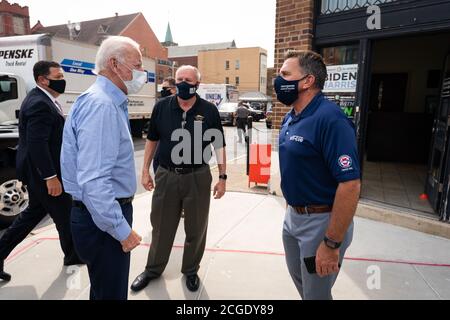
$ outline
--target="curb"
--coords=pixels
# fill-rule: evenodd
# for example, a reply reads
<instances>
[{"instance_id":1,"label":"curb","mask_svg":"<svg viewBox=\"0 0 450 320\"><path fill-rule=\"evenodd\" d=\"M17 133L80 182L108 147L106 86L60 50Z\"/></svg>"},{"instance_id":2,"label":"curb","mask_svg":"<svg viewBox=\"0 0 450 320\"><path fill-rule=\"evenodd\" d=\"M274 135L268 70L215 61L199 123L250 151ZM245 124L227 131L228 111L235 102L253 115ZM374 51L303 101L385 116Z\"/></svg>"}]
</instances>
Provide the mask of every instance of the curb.
<instances>
[{"instance_id":1,"label":"curb","mask_svg":"<svg viewBox=\"0 0 450 320\"><path fill-rule=\"evenodd\" d=\"M448 239L450 239L450 224L438 220L438 218L422 216L413 211L385 205L371 202L361 199L358 205L356 216L371 220L390 224L432 235Z\"/></svg>"}]
</instances>

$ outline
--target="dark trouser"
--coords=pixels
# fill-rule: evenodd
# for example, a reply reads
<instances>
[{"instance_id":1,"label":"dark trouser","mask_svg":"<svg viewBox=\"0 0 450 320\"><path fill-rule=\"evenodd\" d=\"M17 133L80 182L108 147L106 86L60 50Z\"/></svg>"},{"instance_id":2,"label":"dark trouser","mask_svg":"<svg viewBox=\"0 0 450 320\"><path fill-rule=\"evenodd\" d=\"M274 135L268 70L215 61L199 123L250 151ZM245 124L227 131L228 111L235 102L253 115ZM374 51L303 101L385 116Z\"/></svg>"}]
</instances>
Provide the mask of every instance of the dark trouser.
<instances>
[{"instance_id":1,"label":"dark trouser","mask_svg":"<svg viewBox=\"0 0 450 320\"><path fill-rule=\"evenodd\" d=\"M72 199L70 195L65 193L58 197L53 197L47 194L47 190L44 182L38 188L28 185L29 197L29 206L22 212L18 216L10 227L6 231L0 240L0 260L5 260L15 247L24 240L33 229L44 219L48 213L53 220L59 233L60 245L65 256L64 263L68 263L79 260L74 249L70 227L70 215L72 204Z\"/></svg>"},{"instance_id":2,"label":"dark trouser","mask_svg":"<svg viewBox=\"0 0 450 320\"><path fill-rule=\"evenodd\" d=\"M148 274L158 276L162 274L168 262L183 208L185 217L184 224L186 236L183 256L182 273L186 275L192 275L197 273L205 250L210 203L212 178L209 166L206 166L193 173L178 175L159 166L155 179L156 187L153 195L151 216L152 232L152 241L148 257L146 269Z\"/></svg>"},{"instance_id":3,"label":"dark trouser","mask_svg":"<svg viewBox=\"0 0 450 320\"><path fill-rule=\"evenodd\" d=\"M82 209L74 207L72 210L72 230L75 247L80 257L87 266L91 285L90 294L90 300L127 300L130 263L130 253L124 253L120 242L107 233L100 230L93 221L91 215L87 209ZM131 227L133 210L132 204L122 205L122 212Z\"/></svg>"},{"instance_id":4,"label":"dark trouser","mask_svg":"<svg viewBox=\"0 0 450 320\"><path fill-rule=\"evenodd\" d=\"M236 120L238 133L239 141L240 142L242 142L242 138L243 136L245 137L247 121L247 119L243 118L237 118Z\"/></svg>"}]
</instances>

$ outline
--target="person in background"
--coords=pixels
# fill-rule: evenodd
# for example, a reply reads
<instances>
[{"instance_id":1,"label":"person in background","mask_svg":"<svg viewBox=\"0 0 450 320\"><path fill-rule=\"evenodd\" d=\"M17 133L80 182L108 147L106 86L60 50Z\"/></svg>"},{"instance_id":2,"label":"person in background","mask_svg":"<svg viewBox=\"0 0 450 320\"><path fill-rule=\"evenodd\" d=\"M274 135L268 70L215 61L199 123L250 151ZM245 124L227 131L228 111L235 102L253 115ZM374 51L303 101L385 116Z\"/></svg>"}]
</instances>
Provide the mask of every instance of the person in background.
<instances>
[{"instance_id":1,"label":"person in background","mask_svg":"<svg viewBox=\"0 0 450 320\"><path fill-rule=\"evenodd\" d=\"M245 142L245 138L247 129L247 124L248 118L251 114L250 109L249 111L248 105L243 102L239 102L238 107L236 111L234 116L236 120L237 129L238 133L238 139L239 137L238 143L242 143ZM243 138L244 136L244 140L243 142Z\"/></svg>"},{"instance_id":2,"label":"person in background","mask_svg":"<svg viewBox=\"0 0 450 320\"><path fill-rule=\"evenodd\" d=\"M175 95L177 91L176 86L176 82L174 78L170 77L169 77L165 79L164 78L162 85L162 89L160 93L162 98L166 98ZM154 173L156 173L159 166L159 143L156 149L155 154L153 161L153 167Z\"/></svg>"}]
</instances>

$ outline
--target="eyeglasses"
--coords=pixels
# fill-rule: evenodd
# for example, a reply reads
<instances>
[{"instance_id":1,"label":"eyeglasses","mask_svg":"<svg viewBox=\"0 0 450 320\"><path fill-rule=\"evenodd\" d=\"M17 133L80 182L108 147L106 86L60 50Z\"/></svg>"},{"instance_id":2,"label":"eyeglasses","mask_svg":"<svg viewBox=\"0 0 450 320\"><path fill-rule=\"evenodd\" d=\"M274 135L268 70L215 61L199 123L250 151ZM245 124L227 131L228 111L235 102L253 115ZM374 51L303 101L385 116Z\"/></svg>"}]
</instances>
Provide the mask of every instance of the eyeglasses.
<instances>
[{"instance_id":1,"label":"eyeglasses","mask_svg":"<svg viewBox=\"0 0 450 320\"><path fill-rule=\"evenodd\" d=\"M187 112L184 112L182 118L183 116L182 124L181 122L182 129L185 129L185 126L187 122L186 120L187 118Z\"/></svg>"}]
</instances>

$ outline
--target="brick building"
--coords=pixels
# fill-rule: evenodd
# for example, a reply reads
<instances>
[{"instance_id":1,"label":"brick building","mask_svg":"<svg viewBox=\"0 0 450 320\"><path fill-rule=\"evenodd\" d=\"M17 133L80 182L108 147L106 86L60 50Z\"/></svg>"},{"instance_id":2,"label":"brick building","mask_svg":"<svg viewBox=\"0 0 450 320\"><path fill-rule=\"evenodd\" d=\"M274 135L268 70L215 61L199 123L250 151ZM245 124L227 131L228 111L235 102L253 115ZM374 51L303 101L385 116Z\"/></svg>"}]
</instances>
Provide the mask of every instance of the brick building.
<instances>
[{"instance_id":1,"label":"brick building","mask_svg":"<svg viewBox=\"0 0 450 320\"><path fill-rule=\"evenodd\" d=\"M168 59L168 49L162 46L142 13L134 13L136 14L125 15L121 16L117 14L112 17L74 23L43 27L40 21L33 28L33 33L48 33L54 36L96 45L100 45L103 40L109 36L126 36L131 38L140 44L143 56L154 59L157 61L156 71L158 82L161 82L164 77L171 76L173 72L172 65Z\"/></svg>"},{"instance_id":2,"label":"brick building","mask_svg":"<svg viewBox=\"0 0 450 320\"><path fill-rule=\"evenodd\" d=\"M8 36L25 35L31 33L30 26L29 8L26 6L21 6L17 4L12 4L6 0L0 0L0 37Z\"/></svg>"},{"instance_id":3,"label":"brick building","mask_svg":"<svg viewBox=\"0 0 450 320\"><path fill-rule=\"evenodd\" d=\"M311 49L323 55L328 69L328 79L324 91L326 96L337 103L355 124L361 165L363 170L363 197L372 201L392 205L446 221L450 221L450 131L448 127L450 116L450 1L434 0L277 0L276 11L275 67L278 71L282 64L285 52L290 49ZM278 128L283 117L289 109L277 103L274 109L274 126Z\"/></svg>"}]
</instances>

